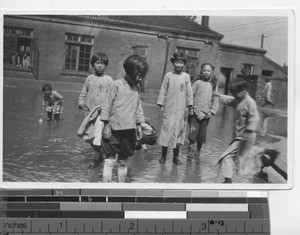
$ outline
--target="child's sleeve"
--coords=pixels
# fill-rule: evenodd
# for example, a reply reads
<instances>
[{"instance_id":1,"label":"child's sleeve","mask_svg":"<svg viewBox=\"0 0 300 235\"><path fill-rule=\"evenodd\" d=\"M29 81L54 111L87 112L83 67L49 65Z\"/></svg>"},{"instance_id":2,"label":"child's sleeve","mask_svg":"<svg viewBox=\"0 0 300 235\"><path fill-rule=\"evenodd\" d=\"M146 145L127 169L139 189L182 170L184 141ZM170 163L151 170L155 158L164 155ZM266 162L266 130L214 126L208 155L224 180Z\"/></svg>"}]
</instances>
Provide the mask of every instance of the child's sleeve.
<instances>
[{"instance_id":1,"label":"child's sleeve","mask_svg":"<svg viewBox=\"0 0 300 235\"><path fill-rule=\"evenodd\" d=\"M248 108L248 119L246 125L245 130L254 131L254 133L257 129L258 124L259 120L259 117L256 105L255 103L249 103Z\"/></svg>"},{"instance_id":2,"label":"child's sleeve","mask_svg":"<svg viewBox=\"0 0 300 235\"><path fill-rule=\"evenodd\" d=\"M219 100L225 105L230 106L234 108L236 108L238 103L236 99L232 96L226 95L219 95Z\"/></svg>"},{"instance_id":3,"label":"child's sleeve","mask_svg":"<svg viewBox=\"0 0 300 235\"><path fill-rule=\"evenodd\" d=\"M58 100L62 101L63 100L63 96L58 93L59 92L53 91L52 93Z\"/></svg>"},{"instance_id":4,"label":"child's sleeve","mask_svg":"<svg viewBox=\"0 0 300 235\"><path fill-rule=\"evenodd\" d=\"M191 84L190 77L188 74L187 78L186 91L186 99L187 105L188 107L193 106L193 90Z\"/></svg>"},{"instance_id":5,"label":"child's sleeve","mask_svg":"<svg viewBox=\"0 0 300 235\"><path fill-rule=\"evenodd\" d=\"M109 88L107 94L106 98L105 99L102 108L101 115L100 117L101 121L109 121L111 110L115 96L116 96L117 88L114 83L112 83Z\"/></svg>"},{"instance_id":6,"label":"child's sleeve","mask_svg":"<svg viewBox=\"0 0 300 235\"><path fill-rule=\"evenodd\" d=\"M168 89L168 82L169 84L168 74L166 74L163 80L163 83L162 83L160 91L158 96L157 105L162 106L164 106L166 96Z\"/></svg>"},{"instance_id":7,"label":"child's sleeve","mask_svg":"<svg viewBox=\"0 0 300 235\"><path fill-rule=\"evenodd\" d=\"M144 115L143 112L142 104L141 100L139 100L138 109L137 107L136 116L136 124L144 123L145 121Z\"/></svg>"},{"instance_id":8,"label":"child's sleeve","mask_svg":"<svg viewBox=\"0 0 300 235\"><path fill-rule=\"evenodd\" d=\"M82 106L86 104L86 98L88 91L88 78L86 78L86 79L83 86L82 90L79 96L78 105L78 106Z\"/></svg>"},{"instance_id":9,"label":"child's sleeve","mask_svg":"<svg viewBox=\"0 0 300 235\"><path fill-rule=\"evenodd\" d=\"M213 94L212 99L211 113L214 115L216 115L217 112L219 107L219 97Z\"/></svg>"}]
</instances>

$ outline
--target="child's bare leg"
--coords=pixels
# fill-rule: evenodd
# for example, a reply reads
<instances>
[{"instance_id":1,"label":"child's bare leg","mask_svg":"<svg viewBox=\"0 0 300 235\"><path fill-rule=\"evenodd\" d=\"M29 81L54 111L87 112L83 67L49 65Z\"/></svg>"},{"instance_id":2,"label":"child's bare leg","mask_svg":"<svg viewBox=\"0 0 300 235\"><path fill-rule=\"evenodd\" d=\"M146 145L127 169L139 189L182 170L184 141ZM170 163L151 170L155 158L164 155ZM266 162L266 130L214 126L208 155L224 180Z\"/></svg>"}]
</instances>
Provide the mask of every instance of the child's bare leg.
<instances>
[{"instance_id":1,"label":"child's bare leg","mask_svg":"<svg viewBox=\"0 0 300 235\"><path fill-rule=\"evenodd\" d=\"M118 179L120 183L124 183L126 182L127 174L127 159L123 159L125 160L118 160Z\"/></svg>"},{"instance_id":2,"label":"child's bare leg","mask_svg":"<svg viewBox=\"0 0 300 235\"><path fill-rule=\"evenodd\" d=\"M52 119L52 112L47 112L47 121L51 121Z\"/></svg>"},{"instance_id":3,"label":"child's bare leg","mask_svg":"<svg viewBox=\"0 0 300 235\"><path fill-rule=\"evenodd\" d=\"M194 140L193 142L190 138L189 140L188 151L187 159L190 160L193 158L193 154L191 153L192 151L192 145L194 144Z\"/></svg>"},{"instance_id":4,"label":"child's bare leg","mask_svg":"<svg viewBox=\"0 0 300 235\"><path fill-rule=\"evenodd\" d=\"M103 182L111 182L112 176L112 171L115 163L115 159L112 157L108 158L106 158L104 162L103 173Z\"/></svg>"},{"instance_id":5,"label":"child's bare leg","mask_svg":"<svg viewBox=\"0 0 300 235\"><path fill-rule=\"evenodd\" d=\"M225 179L224 183L230 183L232 182L232 178L234 173L235 166L234 157L236 156L227 155L229 156L224 157L221 161L220 170L221 174Z\"/></svg>"}]
</instances>

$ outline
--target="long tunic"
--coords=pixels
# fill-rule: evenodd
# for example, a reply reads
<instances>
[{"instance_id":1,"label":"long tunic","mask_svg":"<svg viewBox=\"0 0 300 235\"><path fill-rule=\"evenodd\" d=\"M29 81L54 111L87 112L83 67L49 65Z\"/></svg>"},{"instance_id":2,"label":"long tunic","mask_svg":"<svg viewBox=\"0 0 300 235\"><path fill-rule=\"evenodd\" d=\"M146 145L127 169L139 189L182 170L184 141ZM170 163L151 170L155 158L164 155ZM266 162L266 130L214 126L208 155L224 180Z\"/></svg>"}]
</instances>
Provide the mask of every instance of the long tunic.
<instances>
[{"instance_id":1,"label":"long tunic","mask_svg":"<svg viewBox=\"0 0 300 235\"><path fill-rule=\"evenodd\" d=\"M101 114L100 119L103 121L109 121L112 130L118 130L135 129L137 124L145 122L143 111L140 98L139 89L137 86L131 87L129 85L125 79L121 78L114 81L109 88L107 97L103 105Z\"/></svg>"},{"instance_id":2,"label":"long tunic","mask_svg":"<svg viewBox=\"0 0 300 235\"><path fill-rule=\"evenodd\" d=\"M113 80L110 76L106 75L104 75L100 77L93 75L89 75L86 79L83 86L79 99L78 104L81 105L86 105L89 109L90 111L97 106L100 106L100 110L101 108L107 93L109 87Z\"/></svg>"},{"instance_id":3,"label":"long tunic","mask_svg":"<svg viewBox=\"0 0 300 235\"><path fill-rule=\"evenodd\" d=\"M209 112L210 112L215 115L217 112L219 105L219 99L217 96L213 95L213 87L210 81L197 80L192 86L193 90L193 104L194 112L198 119L199 120L201 120L206 117Z\"/></svg>"},{"instance_id":4,"label":"long tunic","mask_svg":"<svg viewBox=\"0 0 300 235\"><path fill-rule=\"evenodd\" d=\"M185 114L187 106L193 106L193 93L190 80L190 77L187 73L183 72L181 74L177 74L173 72L170 72L165 75L159 94L157 102L158 106L163 106L164 110L161 129L158 141L158 144L162 146L171 147L175 148L177 144L183 144L184 142L186 131L186 121Z\"/></svg>"},{"instance_id":5,"label":"long tunic","mask_svg":"<svg viewBox=\"0 0 300 235\"><path fill-rule=\"evenodd\" d=\"M269 82L267 82L265 87L263 91L264 93L265 91L265 99L270 102L272 102L271 96L272 90L272 84Z\"/></svg>"}]
</instances>

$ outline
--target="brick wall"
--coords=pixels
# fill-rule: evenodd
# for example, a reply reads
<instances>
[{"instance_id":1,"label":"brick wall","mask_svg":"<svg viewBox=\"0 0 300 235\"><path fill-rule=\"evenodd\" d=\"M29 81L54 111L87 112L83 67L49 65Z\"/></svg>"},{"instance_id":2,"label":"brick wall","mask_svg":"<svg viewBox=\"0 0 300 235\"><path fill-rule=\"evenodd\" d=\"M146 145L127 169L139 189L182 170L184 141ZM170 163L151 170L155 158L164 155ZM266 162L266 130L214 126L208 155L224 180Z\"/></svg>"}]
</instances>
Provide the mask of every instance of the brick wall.
<instances>
[{"instance_id":1,"label":"brick wall","mask_svg":"<svg viewBox=\"0 0 300 235\"><path fill-rule=\"evenodd\" d=\"M132 47L137 45L148 47L147 56L147 60L149 64L149 71L146 80L146 89L159 89L163 78L165 60L166 56L167 42L169 42L169 50L167 58L167 63L165 72L173 71L173 66L170 61L170 56L174 53L177 46L191 48L199 49L203 46L203 42L191 41L188 37L184 40L171 37L167 40L156 35L131 32L120 30L115 30L89 26L75 25L51 22L26 19L21 19L6 17L4 21L4 25L14 27L29 28L33 29L33 33L38 42L38 47L40 52L39 61L39 80L45 80L83 82L87 74L80 75L76 74L71 75L64 70L65 52L65 34L70 33L90 35L94 36L93 52L103 52L107 54L109 58L109 64L107 68L106 73L114 79L124 75L123 64L125 58L132 54ZM91 68L90 72L93 72Z\"/></svg>"}]
</instances>

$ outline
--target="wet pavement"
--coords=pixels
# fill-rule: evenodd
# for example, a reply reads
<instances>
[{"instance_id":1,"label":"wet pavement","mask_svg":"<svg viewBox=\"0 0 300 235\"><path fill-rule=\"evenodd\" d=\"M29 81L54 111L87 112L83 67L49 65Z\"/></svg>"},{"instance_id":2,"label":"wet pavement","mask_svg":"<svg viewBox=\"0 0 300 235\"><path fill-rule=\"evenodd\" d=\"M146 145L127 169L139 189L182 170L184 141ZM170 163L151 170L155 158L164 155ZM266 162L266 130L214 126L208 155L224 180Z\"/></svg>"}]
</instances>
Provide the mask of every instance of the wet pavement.
<instances>
[{"instance_id":1,"label":"wet pavement","mask_svg":"<svg viewBox=\"0 0 300 235\"><path fill-rule=\"evenodd\" d=\"M76 83L51 82L53 89L59 92L64 98L64 111L58 123L44 121L39 124L38 117L42 110L42 96L41 87L44 82L24 79L4 78L3 121L3 181L8 182L102 182L102 165L95 169L90 170L86 168L93 156L92 148L75 134L85 114L77 108L78 97L83 84ZM128 160L128 182L143 183L219 183L223 181L215 164L219 156L225 151L233 136L234 110L228 107L221 106L216 117L212 117L209 124L207 142L203 147L200 157L196 156L192 161L187 161L187 142L180 150L181 166L177 166L172 163L172 150L169 151L166 164L162 165L158 163L161 152L160 145L148 146L148 151L136 151L135 155ZM279 111L273 112L267 109L260 109L262 119L261 132L257 139L257 148L272 148L280 151L280 155L276 164L285 171L287 170L287 114ZM146 118L159 132L161 120L158 116L158 108L155 104L158 91L152 90L143 94L143 107ZM267 168L268 183L284 183L287 181L271 168ZM253 176L246 178L235 176L233 180L237 183L266 183L266 180ZM113 170L113 180L117 181L117 169Z\"/></svg>"}]
</instances>

